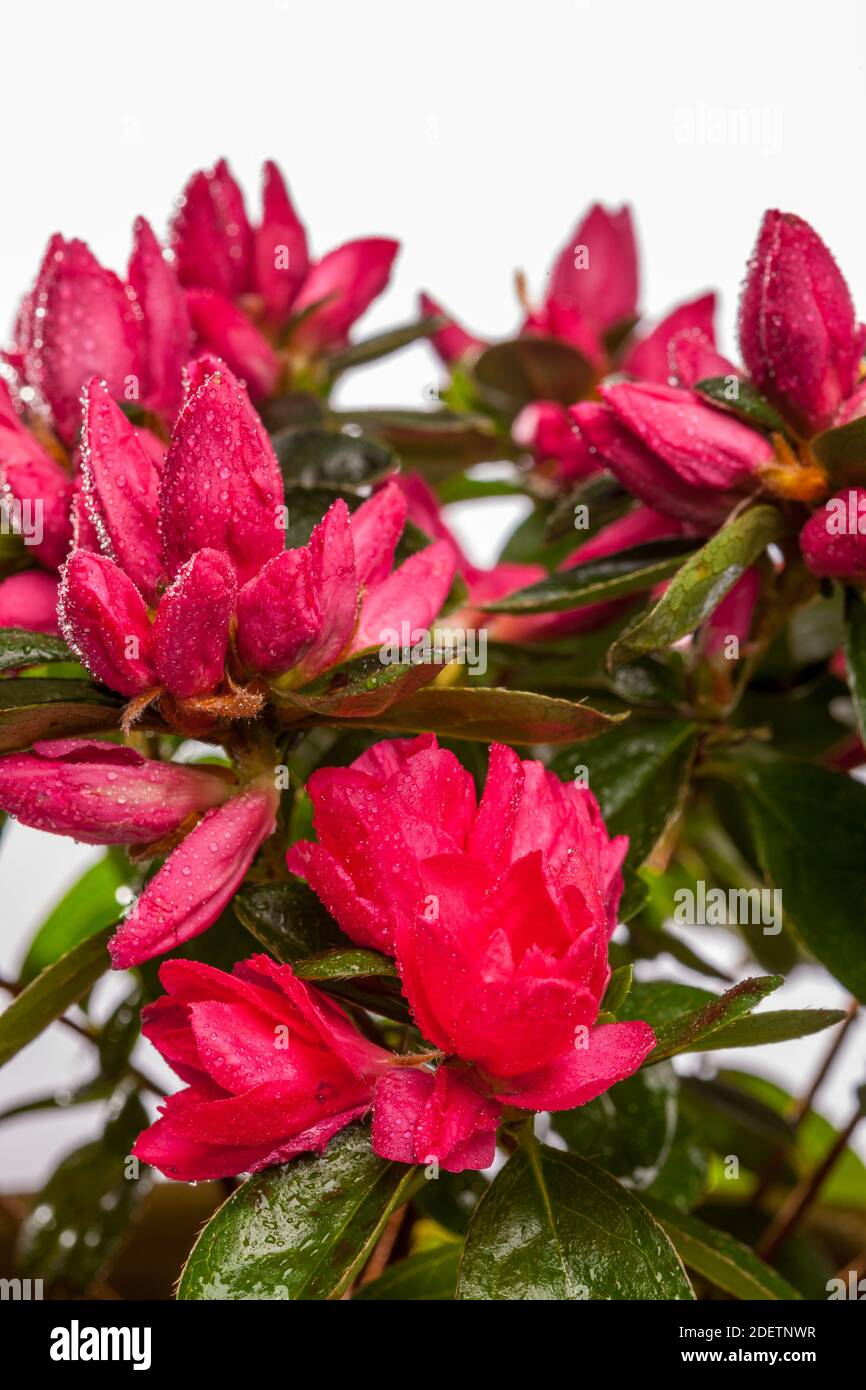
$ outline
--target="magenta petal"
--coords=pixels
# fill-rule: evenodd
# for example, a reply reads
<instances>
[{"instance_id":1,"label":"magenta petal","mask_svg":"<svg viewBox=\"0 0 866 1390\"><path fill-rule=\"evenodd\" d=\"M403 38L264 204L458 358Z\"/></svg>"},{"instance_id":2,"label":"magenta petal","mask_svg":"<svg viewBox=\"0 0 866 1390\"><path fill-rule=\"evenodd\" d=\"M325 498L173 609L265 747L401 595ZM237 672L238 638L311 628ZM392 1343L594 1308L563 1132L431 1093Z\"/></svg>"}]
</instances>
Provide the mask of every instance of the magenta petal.
<instances>
[{"instance_id":1,"label":"magenta petal","mask_svg":"<svg viewBox=\"0 0 866 1390\"><path fill-rule=\"evenodd\" d=\"M198 384L181 410L167 454L160 499L165 559L171 576L201 548L224 550L235 564L239 583L244 583L284 547L284 494L279 466L267 436L240 383L225 366L219 366Z\"/></svg>"},{"instance_id":2,"label":"magenta petal","mask_svg":"<svg viewBox=\"0 0 866 1390\"><path fill-rule=\"evenodd\" d=\"M391 571L396 546L405 525L409 507L408 499L396 482L389 481L351 515L351 526L358 583L365 586L374 586L382 582Z\"/></svg>"},{"instance_id":3,"label":"magenta petal","mask_svg":"<svg viewBox=\"0 0 866 1390\"><path fill-rule=\"evenodd\" d=\"M179 277L183 285L211 287L230 297L250 289L252 233L247 217L242 195L224 159L212 170L196 172L188 182L172 227L172 246L176 257Z\"/></svg>"},{"instance_id":4,"label":"magenta petal","mask_svg":"<svg viewBox=\"0 0 866 1390\"><path fill-rule=\"evenodd\" d=\"M372 1147L381 1157L405 1163L436 1164L444 1171L457 1172L488 1167L494 1160L496 1130L501 1114L501 1105L482 1097L465 1075L441 1065L435 1074L415 1068L393 1068L376 1083L373 1099Z\"/></svg>"},{"instance_id":5,"label":"magenta petal","mask_svg":"<svg viewBox=\"0 0 866 1390\"><path fill-rule=\"evenodd\" d=\"M299 668L303 679L308 680L336 663L346 651L357 622L359 593L349 512L344 500L340 497L331 505L322 521L315 528L310 538L309 547L312 581L322 622L319 632Z\"/></svg>"},{"instance_id":6,"label":"magenta petal","mask_svg":"<svg viewBox=\"0 0 866 1390\"><path fill-rule=\"evenodd\" d=\"M715 342L714 318L715 314L715 294L709 293L675 308L647 335L640 338L628 354L623 365L624 371L643 381L667 384L674 372L672 357L672 346L684 333L697 332L713 346Z\"/></svg>"},{"instance_id":7,"label":"magenta petal","mask_svg":"<svg viewBox=\"0 0 866 1390\"><path fill-rule=\"evenodd\" d=\"M274 324L282 324L288 315L309 268L306 232L296 213L279 168L273 161L266 161L264 170L262 222L254 237L254 263L256 286L264 301L268 317Z\"/></svg>"},{"instance_id":8,"label":"magenta petal","mask_svg":"<svg viewBox=\"0 0 866 1390\"><path fill-rule=\"evenodd\" d=\"M139 312L117 276L102 267L84 243L55 236L50 244L34 290L34 334L26 355L26 378L40 390L52 409L58 432L66 442L73 442L80 424L80 392L85 382L95 375L105 380L112 395L121 400L142 398L141 323Z\"/></svg>"},{"instance_id":9,"label":"magenta petal","mask_svg":"<svg viewBox=\"0 0 866 1390\"><path fill-rule=\"evenodd\" d=\"M303 315L292 335L292 343L311 355L344 345L352 326L387 285L399 243L386 238L367 238L346 243L329 253L311 267L293 307L294 314Z\"/></svg>"},{"instance_id":10,"label":"magenta petal","mask_svg":"<svg viewBox=\"0 0 866 1390\"><path fill-rule=\"evenodd\" d=\"M0 582L0 627L13 627L50 634L59 634L57 615L58 581L54 576L42 571L34 570L10 576Z\"/></svg>"},{"instance_id":11,"label":"magenta petal","mask_svg":"<svg viewBox=\"0 0 866 1390\"><path fill-rule=\"evenodd\" d=\"M134 246L128 269L128 278L144 316L145 399L149 408L172 422L182 399L182 369L191 352L192 332L184 295L173 266L165 260L160 246L148 222L138 217L134 227Z\"/></svg>"},{"instance_id":12,"label":"magenta petal","mask_svg":"<svg viewBox=\"0 0 866 1390\"><path fill-rule=\"evenodd\" d=\"M132 749L85 739L69 739L37 742L32 752L0 757L0 808L16 816L24 824L94 844L149 844L174 832L188 817L224 803L231 789L222 779L200 770L144 758Z\"/></svg>"},{"instance_id":13,"label":"magenta petal","mask_svg":"<svg viewBox=\"0 0 866 1390\"><path fill-rule=\"evenodd\" d=\"M142 597L132 581L110 559L80 549L71 555L62 572L58 608L60 625L65 639L94 677L124 695L134 696L157 686L157 680L151 653L151 627Z\"/></svg>"},{"instance_id":14,"label":"magenta petal","mask_svg":"<svg viewBox=\"0 0 866 1390\"><path fill-rule=\"evenodd\" d=\"M68 472L46 452L28 430L15 419L8 423L0 420L0 499L6 493L21 506L21 529L28 548L35 560L50 570L59 567L68 552L72 535L70 516L73 482Z\"/></svg>"},{"instance_id":15,"label":"magenta petal","mask_svg":"<svg viewBox=\"0 0 866 1390\"><path fill-rule=\"evenodd\" d=\"M412 555L378 586L372 589L363 604L358 628L352 643L352 651L359 651L388 642L400 641L404 623L412 641L412 633L428 630L439 613L450 590L456 570L456 557L452 546L441 540Z\"/></svg>"},{"instance_id":16,"label":"magenta petal","mask_svg":"<svg viewBox=\"0 0 866 1390\"><path fill-rule=\"evenodd\" d=\"M312 557L309 547L281 552L267 563L239 592L237 610L238 621L237 640L238 652L243 663L253 670L268 675L286 672L305 656L322 628L323 616L319 604Z\"/></svg>"},{"instance_id":17,"label":"magenta petal","mask_svg":"<svg viewBox=\"0 0 866 1390\"><path fill-rule=\"evenodd\" d=\"M475 353L486 345L483 340L469 333L426 293L421 293L419 297L419 307L422 317L443 318L448 322L430 335L430 341L445 366L450 366L470 353Z\"/></svg>"},{"instance_id":18,"label":"magenta petal","mask_svg":"<svg viewBox=\"0 0 866 1390\"><path fill-rule=\"evenodd\" d=\"M103 383L93 378L85 388L81 461L84 497L89 518L98 536L101 550L118 563L148 601L154 603L158 582L163 572L159 531L159 472L142 439L113 400Z\"/></svg>"},{"instance_id":19,"label":"magenta petal","mask_svg":"<svg viewBox=\"0 0 866 1390\"><path fill-rule=\"evenodd\" d=\"M766 212L749 266L740 307L739 334L742 357L756 385L787 409L801 429L811 434L830 425L843 400L850 395L856 383L862 342L849 289L830 251L808 223L795 215L773 210Z\"/></svg>"},{"instance_id":20,"label":"magenta petal","mask_svg":"<svg viewBox=\"0 0 866 1390\"><path fill-rule=\"evenodd\" d=\"M555 263L550 278L548 300L560 307L583 315L597 330L604 330L633 319L637 310L638 276L637 253L630 209L626 206L612 212L595 203L578 225Z\"/></svg>"},{"instance_id":21,"label":"magenta petal","mask_svg":"<svg viewBox=\"0 0 866 1390\"><path fill-rule=\"evenodd\" d=\"M268 395L275 389L280 368L279 360L268 341L246 314L226 297L211 289L191 288L186 291L186 303L197 337L204 346L224 360L230 369L246 382L251 395L255 400Z\"/></svg>"},{"instance_id":22,"label":"magenta petal","mask_svg":"<svg viewBox=\"0 0 866 1390\"><path fill-rule=\"evenodd\" d=\"M208 813L177 847L147 886L109 944L114 969L123 969L164 953L210 927L238 888L263 841L274 831L278 797L274 788L251 787Z\"/></svg>"},{"instance_id":23,"label":"magenta petal","mask_svg":"<svg viewBox=\"0 0 866 1390\"><path fill-rule=\"evenodd\" d=\"M152 634L154 660L160 681L171 694L179 698L189 698L210 693L222 682L231 619L238 589L233 565L225 554L216 550L201 550L189 560L160 599Z\"/></svg>"},{"instance_id":24,"label":"magenta petal","mask_svg":"<svg viewBox=\"0 0 866 1390\"><path fill-rule=\"evenodd\" d=\"M799 539L802 554L811 572L819 577L855 578L866 574L866 535L859 529L866 511L866 488L852 487L837 493L815 511L803 527Z\"/></svg>"},{"instance_id":25,"label":"magenta petal","mask_svg":"<svg viewBox=\"0 0 866 1390\"><path fill-rule=\"evenodd\" d=\"M636 1021L601 1025L590 1030L588 1047L575 1046L552 1064L521 1076L511 1078L497 1094L502 1103L529 1110L562 1110L585 1104L638 1070L655 1045L655 1035L647 1023Z\"/></svg>"}]
</instances>

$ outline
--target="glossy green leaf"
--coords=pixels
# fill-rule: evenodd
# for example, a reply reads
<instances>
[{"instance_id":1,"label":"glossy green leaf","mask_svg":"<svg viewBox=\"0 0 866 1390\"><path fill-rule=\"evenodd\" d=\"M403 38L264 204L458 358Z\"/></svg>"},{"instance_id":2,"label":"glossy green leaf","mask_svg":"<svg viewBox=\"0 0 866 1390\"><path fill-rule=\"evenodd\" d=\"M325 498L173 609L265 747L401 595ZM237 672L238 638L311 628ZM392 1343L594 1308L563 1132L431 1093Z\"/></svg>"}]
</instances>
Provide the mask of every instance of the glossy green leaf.
<instances>
[{"instance_id":1,"label":"glossy green leaf","mask_svg":"<svg viewBox=\"0 0 866 1390\"><path fill-rule=\"evenodd\" d=\"M854 706L861 739L866 738L866 604L859 590L849 589L846 593L844 647L849 687Z\"/></svg>"},{"instance_id":2,"label":"glossy green leaf","mask_svg":"<svg viewBox=\"0 0 866 1390\"><path fill-rule=\"evenodd\" d=\"M116 892L127 882L128 874L119 857L109 853L86 871L60 899L39 928L31 941L20 974L21 983L26 984L71 948L116 920L120 911Z\"/></svg>"},{"instance_id":3,"label":"glossy green leaf","mask_svg":"<svg viewBox=\"0 0 866 1390\"><path fill-rule=\"evenodd\" d=\"M535 1144L514 1154L479 1202L470 1221L458 1284L458 1298L465 1300L545 1301L690 1299L694 1296L679 1259L665 1234L639 1201L609 1174L578 1157Z\"/></svg>"},{"instance_id":4,"label":"glossy green leaf","mask_svg":"<svg viewBox=\"0 0 866 1390\"><path fill-rule=\"evenodd\" d=\"M610 651L609 664L613 667L667 646L692 632L716 607L745 571L783 531L782 517L774 506L758 505L751 508L726 525L684 563L654 607L621 635Z\"/></svg>"},{"instance_id":5,"label":"glossy green leaf","mask_svg":"<svg viewBox=\"0 0 866 1390\"><path fill-rule=\"evenodd\" d=\"M57 680L35 677L18 677L0 681L0 754L26 748L37 740L87 734L116 728L124 702L121 698L82 680Z\"/></svg>"},{"instance_id":6,"label":"glossy green leaf","mask_svg":"<svg viewBox=\"0 0 866 1390\"><path fill-rule=\"evenodd\" d=\"M771 883L781 890L784 914L813 954L861 1001L866 1001L866 921L862 909L866 880L866 786L853 778L810 763L769 756L754 747L726 764L725 774L734 777L742 793L749 825L761 864Z\"/></svg>"},{"instance_id":7,"label":"glossy green leaf","mask_svg":"<svg viewBox=\"0 0 866 1390\"><path fill-rule=\"evenodd\" d=\"M712 1033L709 1043L703 1040L683 1050L689 1051L710 1049L714 1050L750 1046L762 1046L811 1035L841 1022L845 1016L844 1011L825 1009L802 1009L798 1010L774 1010L750 1015L736 1019Z\"/></svg>"},{"instance_id":8,"label":"glossy green leaf","mask_svg":"<svg viewBox=\"0 0 866 1390\"><path fill-rule=\"evenodd\" d=\"M669 1155L677 1122L677 1078L670 1063L646 1069L618 1083L596 1099L573 1110L554 1113L551 1118L552 1127L567 1143L571 1151L592 1160L612 1175L625 1181L630 1189L639 1191L649 1187L659 1175Z\"/></svg>"},{"instance_id":9,"label":"glossy green leaf","mask_svg":"<svg viewBox=\"0 0 866 1390\"><path fill-rule=\"evenodd\" d=\"M633 965L628 963L613 970L602 1004L603 1011L616 1016L625 1004L633 984Z\"/></svg>"},{"instance_id":10,"label":"glossy green leaf","mask_svg":"<svg viewBox=\"0 0 866 1390\"><path fill-rule=\"evenodd\" d=\"M668 982L656 982L635 986L626 1004L629 1017L646 1019L655 1030L657 1043L648 1060L654 1062L686 1050L706 1050L714 1046L710 1040L726 1025L748 1013L764 998L784 982L780 976L764 976L745 980L733 986L719 997L688 986L678 986ZM694 1004L671 1016L671 1011L678 996L682 1004L690 998Z\"/></svg>"},{"instance_id":11,"label":"glossy green leaf","mask_svg":"<svg viewBox=\"0 0 866 1390\"><path fill-rule=\"evenodd\" d=\"M372 727L404 733L437 732L452 738L489 741L498 739L510 743L563 743L591 737L620 722L621 716L610 716L587 705L529 692L500 688L464 687L436 688L425 689L393 705L383 713L366 717L365 722Z\"/></svg>"},{"instance_id":12,"label":"glossy green leaf","mask_svg":"<svg viewBox=\"0 0 866 1390\"><path fill-rule=\"evenodd\" d=\"M723 1073L710 1081L689 1075L680 1078L680 1109L694 1125L706 1145L724 1158L732 1154L753 1173L763 1172L767 1165L781 1155L779 1174L782 1180L793 1180L795 1173L788 1158L794 1143L793 1125L762 1100L746 1094L727 1080L728 1074Z\"/></svg>"},{"instance_id":13,"label":"glossy green leaf","mask_svg":"<svg viewBox=\"0 0 866 1390\"><path fill-rule=\"evenodd\" d=\"M406 1201L417 1178L414 1168L380 1159L371 1150L369 1125L354 1123L336 1135L323 1155L305 1156L247 1179L216 1213L197 1240L182 1273L178 1294L180 1300L325 1300L339 1298L371 1252L392 1211Z\"/></svg>"},{"instance_id":14,"label":"glossy green leaf","mask_svg":"<svg viewBox=\"0 0 866 1390\"><path fill-rule=\"evenodd\" d=\"M650 589L682 568L685 558L696 550L698 544L690 538L676 538L649 543L554 572L543 579L502 599L483 605L488 611L524 614L564 611L599 602L606 602Z\"/></svg>"},{"instance_id":15,"label":"glossy green leaf","mask_svg":"<svg viewBox=\"0 0 866 1390\"><path fill-rule=\"evenodd\" d=\"M116 928L112 926L104 928L82 942L49 966L16 996L0 1017L0 1066L29 1043L84 995L110 966L106 945Z\"/></svg>"},{"instance_id":16,"label":"glossy green leaf","mask_svg":"<svg viewBox=\"0 0 866 1390\"><path fill-rule=\"evenodd\" d=\"M332 722L336 719L358 719L367 722L383 713L396 703L402 703L416 691L433 681L447 661L443 660L436 663L384 661L377 650L351 658L320 679L301 690L283 689L277 680L272 687L272 697L278 705L280 718L286 724L303 721L309 723Z\"/></svg>"},{"instance_id":17,"label":"glossy green leaf","mask_svg":"<svg viewBox=\"0 0 866 1390\"><path fill-rule=\"evenodd\" d=\"M234 898L233 906L238 919L277 960L284 963L292 963L348 943L337 925L307 884L293 878L285 882L244 887Z\"/></svg>"},{"instance_id":18,"label":"glossy green leaf","mask_svg":"<svg viewBox=\"0 0 866 1390\"><path fill-rule=\"evenodd\" d=\"M380 976L391 978L397 977L398 973L393 961L376 951L357 948L330 950L320 955L299 961L294 966L295 973L299 978L319 982Z\"/></svg>"},{"instance_id":19,"label":"glossy green leaf","mask_svg":"<svg viewBox=\"0 0 866 1390\"><path fill-rule=\"evenodd\" d=\"M496 343L484 350L473 364L472 375L478 394L490 408L509 418L517 414L522 407L535 400L553 400L567 406L587 396L594 377L593 366L574 348L559 339L524 336Z\"/></svg>"},{"instance_id":20,"label":"glossy green leaf","mask_svg":"<svg viewBox=\"0 0 866 1390\"><path fill-rule=\"evenodd\" d=\"M576 775L575 769L585 768L589 788L598 799L610 834L630 836L628 863L634 868L646 859L674 816L680 811L688 788L690 771L698 736L697 725L688 721L643 719L633 716L622 726L564 754L558 754L553 765L560 776Z\"/></svg>"},{"instance_id":21,"label":"glossy green leaf","mask_svg":"<svg viewBox=\"0 0 866 1390\"><path fill-rule=\"evenodd\" d=\"M505 431L496 429L486 416L457 414L447 410L403 410L397 409L355 410L348 409L332 413L335 420L356 425L366 434L384 442L396 451L407 469L415 468L435 480L452 475L478 463L509 460L519 457L520 451Z\"/></svg>"},{"instance_id":22,"label":"glossy green leaf","mask_svg":"<svg viewBox=\"0 0 866 1390\"><path fill-rule=\"evenodd\" d=\"M67 1154L35 1200L33 1210L21 1229L18 1248L18 1263L22 1276L43 1278L46 1285L68 1294L83 1294L91 1283L104 1272L122 1242L137 1207L151 1186L150 1171L127 1158L135 1138L148 1123L148 1116L136 1094L119 1100L119 1108L109 1120L101 1138Z\"/></svg>"},{"instance_id":23,"label":"glossy green leaf","mask_svg":"<svg viewBox=\"0 0 866 1390\"><path fill-rule=\"evenodd\" d=\"M326 366L329 376L333 377L349 369L377 361L429 336L448 321L438 316L428 316L408 324L393 328L357 341L326 358Z\"/></svg>"},{"instance_id":24,"label":"glossy green leaf","mask_svg":"<svg viewBox=\"0 0 866 1390\"><path fill-rule=\"evenodd\" d=\"M379 1278L360 1288L353 1296L352 1301L442 1301L455 1299L458 1268L463 1248L461 1241L449 1241L434 1248L422 1251L398 1261L387 1269Z\"/></svg>"},{"instance_id":25,"label":"glossy green leaf","mask_svg":"<svg viewBox=\"0 0 866 1390\"><path fill-rule=\"evenodd\" d=\"M703 380L695 385L695 390L726 410L742 419L747 423L758 428L783 434L790 433L787 424L779 413L750 381L737 377L721 376Z\"/></svg>"},{"instance_id":26,"label":"glossy green leaf","mask_svg":"<svg viewBox=\"0 0 866 1390\"><path fill-rule=\"evenodd\" d=\"M797 1290L742 1243L727 1233L711 1226L693 1216L685 1214L651 1197L645 1197L644 1203L663 1227L685 1264L720 1288L743 1300L789 1300L801 1298Z\"/></svg>"},{"instance_id":27,"label":"glossy green leaf","mask_svg":"<svg viewBox=\"0 0 866 1390\"><path fill-rule=\"evenodd\" d=\"M0 671L58 662L69 662L75 659L64 642L58 637L18 628L0 628Z\"/></svg>"},{"instance_id":28,"label":"glossy green leaf","mask_svg":"<svg viewBox=\"0 0 866 1390\"><path fill-rule=\"evenodd\" d=\"M866 419L859 417L841 426L828 429L810 440L810 446L817 459L828 469L833 483L861 484L866 480Z\"/></svg>"},{"instance_id":29,"label":"glossy green leaf","mask_svg":"<svg viewBox=\"0 0 866 1390\"><path fill-rule=\"evenodd\" d=\"M286 485L290 490L288 501L290 521L291 517L292 491L298 485L309 487L336 485L360 486L380 479L396 468L397 460L391 451L378 442L359 436L317 428L290 428L273 435L272 441Z\"/></svg>"}]
</instances>

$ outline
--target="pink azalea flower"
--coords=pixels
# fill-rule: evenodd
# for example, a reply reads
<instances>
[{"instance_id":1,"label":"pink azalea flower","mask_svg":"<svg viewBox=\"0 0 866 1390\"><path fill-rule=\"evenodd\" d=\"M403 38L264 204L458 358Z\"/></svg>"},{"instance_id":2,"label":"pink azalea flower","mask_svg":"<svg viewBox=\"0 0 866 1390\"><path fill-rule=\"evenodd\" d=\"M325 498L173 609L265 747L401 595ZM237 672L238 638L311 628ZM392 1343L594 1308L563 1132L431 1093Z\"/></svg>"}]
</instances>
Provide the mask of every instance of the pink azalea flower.
<instances>
[{"instance_id":1,"label":"pink azalea flower","mask_svg":"<svg viewBox=\"0 0 866 1390\"><path fill-rule=\"evenodd\" d=\"M272 161L265 164L261 223L252 227L241 191L224 158L212 170L196 172L186 186L173 224L172 241L181 283L186 286L189 311L201 347L220 356L233 371L244 377L254 399L273 393L282 372L280 350L310 357L345 346L352 326L387 285L399 243L383 238L366 238L346 243L315 262L310 260L305 229L298 217L279 169Z\"/></svg>"},{"instance_id":2,"label":"pink azalea flower","mask_svg":"<svg viewBox=\"0 0 866 1390\"><path fill-rule=\"evenodd\" d=\"M80 395L85 384L94 376L104 381L115 400L135 401L170 421L182 398L181 366L190 354L190 327L182 292L147 222L138 218L126 285L98 262L84 242L53 236L31 292L25 299L16 329L16 340L8 355L25 383L36 390L49 407L55 429L65 444L74 443L81 422Z\"/></svg>"},{"instance_id":3,"label":"pink azalea flower","mask_svg":"<svg viewBox=\"0 0 866 1390\"><path fill-rule=\"evenodd\" d=\"M837 493L816 509L801 531L799 540L803 556L811 571L816 575L844 579L860 579L866 576L866 523L862 520L866 513L866 489L852 486Z\"/></svg>"},{"instance_id":4,"label":"pink azalea flower","mask_svg":"<svg viewBox=\"0 0 866 1390\"><path fill-rule=\"evenodd\" d=\"M0 506L22 508L21 514L34 533L26 543L35 561L52 571L61 564L68 550L72 536L70 513L73 484L70 474L43 447L25 425L15 409L5 382L0 379Z\"/></svg>"},{"instance_id":5,"label":"pink azalea flower","mask_svg":"<svg viewBox=\"0 0 866 1390\"><path fill-rule=\"evenodd\" d=\"M771 210L766 212L749 266L740 307L739 332L742 357L756 386L780 405L806 434L828 427L857 384L858 368L864 345L864 328L857 323L849 289L830 251L808 223L793 214Z\"/></svg>"},{"instance_id":6,"label":"pink azalea flower","mask_svg":"<svg viewBox=\"0 0 866 1390\"><path fill-rule=\"evenodd\" d=\"M495 1113L481 1104L495 1100L522 1108L564 1108L580 1104L635 1071L654 1044L653 1032L642 1022L594 1026L609 977L606 943L616 923L627 840L608 838L596 801L586 789L564 784L538 762L522 762L509 748L494 744L483 799L477 804L472 779L450 752L439 749L434 735L378 744L345 769L321 769L308 781L318 841L298 843L289 850L288 867L305 878L351 938L394 953L416 1023L426 1039L447 1055L473 1065L469 1095L461 1089L458 1103L465 1116L459 1143L478 1141L487 1162ZM384 1148L396 1156L420 1156L435 1125L442 1086L389 1079L377 1128ZM395 1118L404 1104L415 1117L408 1135Z\"/></svg>"},{"instance_id":7,"label":"pink azalea flower","mask_svg":"<svg viewBox=\"0 0 866 1390\"><path fill-rule=\"evenodd\" d=\"M129 423L101 383L93 379L86 389L82 465L86 528L63 570L59 612L66 640L95 677L130 698L166 693L179 701L207 699L223 684L233 636L240 677L281 677L284 685L301 686L355 652L381 644L388 629L425 628L435 619L452 583L457 561L448 545L438 541L392 569L395 549L406 520L408 505L398 486L389 483L350 515L342 498L335 501L305 547L284 551L285 504L281 474L269 440L240 383L222 363L202 358L190 368L190 393L176 423L164 461Z\"/></svg>"},{"instance_id":8,"label":"pink azalea flower","mask_svg":"<svg viewBox=\"0 0 866 1390\"><path fill-rule=\"evenodd\" d=\"M321 1152L336 1132L369 1109L375 1082L392 1060L391 1055L360 1035L342 1010L326 996L297 979L289 966L279 966L261 954L234 966L231 974L188 960L164 962L159 975L167 993L143 1011L143 1031L187 1086L165 1100L159 1118L137 1139L133 1153L174 1180L195 1181L258 1170L310 1151Z\"/></svg>"}]
</instances>

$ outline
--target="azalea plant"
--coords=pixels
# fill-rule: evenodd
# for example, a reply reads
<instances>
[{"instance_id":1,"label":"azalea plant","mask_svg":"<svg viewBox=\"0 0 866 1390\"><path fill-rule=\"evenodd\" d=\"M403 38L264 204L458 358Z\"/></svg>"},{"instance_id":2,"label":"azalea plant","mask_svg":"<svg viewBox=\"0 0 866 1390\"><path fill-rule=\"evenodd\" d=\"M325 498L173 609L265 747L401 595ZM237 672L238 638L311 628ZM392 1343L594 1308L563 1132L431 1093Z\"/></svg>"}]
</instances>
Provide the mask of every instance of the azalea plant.
<instances>
[{"instance_id":1,"label":"azalea plant","mask_svg":"<svg viewBox=\"0 0 866 1390\"><path fill-rule=\"evenodd\" d=\"M9 1266L60 1296L143 1295L201 1299L820 1299L853 1296L866 1247L866 1169L851 1144L866 1098L852 1077L849 1121L837 1132L821 1113L819 1093L866 991L862 890L866 852L866 668L866 339L841 272L816 231L792 213L767 212L745 277L736 365L716 348L713 294L701 294L648 328L639 315L639 265L630 210L592 207L558 254L539 299L519 276L521 321L512 339L485 341L424 292L417 321L367 338L354 325L389 282L397 243L370 236L315 255L278 167L267 163L257 223L225 161L189 179L163 245L139 218L125 280L101 265L82 242L54 236L18 315L0 383L0 809L26 826L106 848L33 935L0 1021L2 1064L58 1021L93 1044L93 1077L71 1093L47 1089L0 1117L99 1103L102 1136L67 1156L20 1216ZM346 371L426 338L444 367L431 409L341 408L332 391ZM478 568L450 529L450 504L504 495L522 498L524 516L493 568ZM789 1095L762 1073L765 1047L827 1030L802 1089ZM757 1007L805 965L837 982L838 1009ZM707 925L728 934L724 968L705 941ZM123 986L107 1015L101 978L113 969ZM753 1048L749 1070L724 1065L729 1048Z\"/></svg>"}]
</instances>

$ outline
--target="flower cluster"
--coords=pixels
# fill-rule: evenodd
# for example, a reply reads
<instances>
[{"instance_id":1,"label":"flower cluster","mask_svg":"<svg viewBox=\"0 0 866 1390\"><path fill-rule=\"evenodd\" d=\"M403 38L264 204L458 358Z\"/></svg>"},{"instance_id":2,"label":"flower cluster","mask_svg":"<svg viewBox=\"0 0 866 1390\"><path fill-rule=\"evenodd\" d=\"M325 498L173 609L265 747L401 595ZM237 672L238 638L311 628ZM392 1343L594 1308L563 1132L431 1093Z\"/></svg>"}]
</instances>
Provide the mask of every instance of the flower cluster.
<instances>
[{"instance_id":1,"label":"flower cluster","mask_svg":"<svg viewBox=\"0 0 866 1390\"><path fill-rule=\"evenodd\" d=\"M136 1154L176 1178L214 1177L280 1162L305 1149L321 1149L341 1126L373 1107L373 1149L386 1159L437 1165L448 1171L487 1167L493 1160L497 1127L506 1111L563 1110L586 1102L639 1068L655 1042L645 1022L597 1023L609 975L607 942L617 920L626 840L609 838L591 792L561 782L538 762L522 761L507 746L493 745L484 795L478 803L471 778L454 755L426 736L378 743L346 769L321 769L309 781L318 839L291 847L288 867L305 877L351 939L394 956L414 1021L432 1053L397 1056L361 1037L343 1011L284 967L260 956L236 967L231 976L192 962L167 962L160 972L168 996L146 1010L144 1030L189 1087L169 1099L159 1120L137 1141Z\"/></svg>"}]
</instances>

